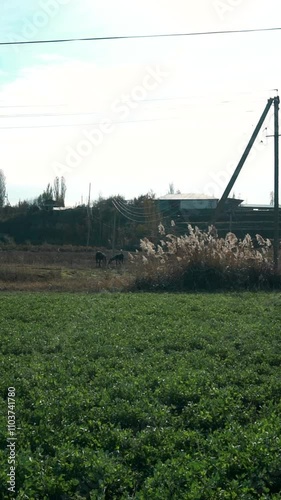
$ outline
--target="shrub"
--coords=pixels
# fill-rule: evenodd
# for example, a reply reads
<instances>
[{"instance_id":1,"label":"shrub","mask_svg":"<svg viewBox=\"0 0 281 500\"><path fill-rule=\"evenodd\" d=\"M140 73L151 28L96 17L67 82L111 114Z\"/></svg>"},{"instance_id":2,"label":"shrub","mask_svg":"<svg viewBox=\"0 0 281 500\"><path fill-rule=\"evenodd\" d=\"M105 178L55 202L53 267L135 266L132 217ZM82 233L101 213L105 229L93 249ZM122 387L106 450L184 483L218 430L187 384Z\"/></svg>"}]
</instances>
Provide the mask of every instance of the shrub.
<instances>
[{"instance_id":1,"label":"shrub","mask_svg":"<svg viewBox=\"0 0 281 500\"><path fill-rule=\"evenodd\" d=\"M149 239L145 238L140 242L142 253L130 254L130 260L136 265L136 278L133 286L134 290L165 290L169 291L202 290L212 291L223 289L231 290L240 289L269 289L281 287L281 276L274 273L271 256L272 250L270 240L264 239L258 234L254 240L247 234L244 239L238 239L235 234L229 232L224 238L219 238L215 226L209 226L207 233L188 225L189 235L177 236L171 234L165 235L165 228L161 224L159 228L162 238L158 245L153 244Z\"/></svg>"}]
</instances>

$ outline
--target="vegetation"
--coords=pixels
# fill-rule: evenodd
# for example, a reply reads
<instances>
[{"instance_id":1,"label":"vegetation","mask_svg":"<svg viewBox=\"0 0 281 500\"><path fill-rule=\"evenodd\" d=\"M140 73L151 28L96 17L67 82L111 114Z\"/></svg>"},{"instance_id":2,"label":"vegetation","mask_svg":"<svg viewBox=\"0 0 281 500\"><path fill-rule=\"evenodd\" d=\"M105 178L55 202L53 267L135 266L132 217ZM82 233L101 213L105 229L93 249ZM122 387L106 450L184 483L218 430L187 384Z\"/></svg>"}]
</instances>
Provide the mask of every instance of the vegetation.
<instances>
[{"instance_id":1,"label":"vegetation","mask_svg":"<svg viewBox=\"0 0 281 500\"><path fill-rule=\"evenodd\" d=\"M149 193L129 202L120 196L97 200L89 209L84 205L75 208L59 211L52 210L53 206L64 206L64 199L60 193L57 199L58 187L55 180L54 190L50 185L36 200L20 202L17 207L5 206L0 212L0 243L4 244L12 239L17 245L29 242L34 245L39 245L45 243L57 245L88 245L110 248L115 241L115 246L127 250L133 250L139 247L139 239L146 236L157 239L157 227L160 221L160 216L153 198L153 194Z\"/></svg>"},{"instance_id":2,"label":"vegetation","mask_svg":"<svg viewBox=\"0 0 281 500\"><path fill-rule=\"evenodd\" d=\"M60 248L49 245L36 246L24 245L18 247L12 244L7 244L9 250L0 252L0 291L40 291L44 290L61 291L85 291L92 292L115 291L126 291L131 285L134 278L128 265L128 258L125 259L125 265L116 266L114 262L108 266L100 268L96 266L95 255L97 249L90 247L79 247L65 246ZM108 252L108 259L112 256L112 252Z\"/></svg>"},{"instance_id":3,"label":"vegetation","mask_svg":"<svg viewBox=\"0 0 281 500\"><path fill-rule=\"evenodd\" d=\"M6 197L6 178L2 169L0 169L0 207L2 207L5 205Z\"/></svg>"},{"instance_id":4,"label":"vegetation","mask_svg":"<svg viewBox=\"0 0 281 500\"><path fill-rule=\"evenodd\" d=\"M259 234L254 241L248 235L242 240L237 239L233 233L228 233L225 238L218 238L215 230L212 226L206 234L190 226L190 234L185 236L167 235L162 234L158 246L146 238L141 241L140 250L133 253L124 252L124 264L116 266L111 257L116 253L105 248L65 245L61 247L45 244L40 246L26 245L16 245L12 242L7 242L0 253L0 290L34 290L83 291L97 292L104 291L206 291L229 290L269 290L281 288L281 275L274 273L272 262L272 250L270 240L264 240ZM97 249L106 254L108 266L96 267L95 256ZM164 232L162 224L159 229Z\"/></svg>"},{"instance_id":5,"label":"vegetation","mask_svg":"<svg viewBox=\"0 0 281 500\"><path fill-rule=\"evenodd\" d=\"M281 287L281 276L275 274L273 269L271 243L257 234L254 242L248 234L243 240L239 240L233 233L228 233L225 238L219 238L215 227L210 226L208 232L201 231L196 227L188 226L189 235L179 236L172 234L165 235L165 229L162 223L159 227L163 239L156 246L147 238L141 240L142 257L130 254L131 262L136 264L136 279L134 289L155 291L160 290L182 291L191 290L205 290L212 291L222 289L256 289Z\"/></svg>"},{"instance_id":6,"label":"vegetation","mask_svg":"<svg viewBox=\"0 0 281 500\"><path fill-rule=\"evenodd\" d=\"M112 295L20 294L1 295L1 354L0 373L2 385L1 412L0 492L3 499L7 497L7 388L13 386L16 390L17 460L16 477L18 492L16 499L64 500L71 499L168 499L279 499L281 491L280 431L281 427L280 380L281 352L280 348L281 294L254 293L205 295L141 294Z\"/></svg>"}]
</instances>

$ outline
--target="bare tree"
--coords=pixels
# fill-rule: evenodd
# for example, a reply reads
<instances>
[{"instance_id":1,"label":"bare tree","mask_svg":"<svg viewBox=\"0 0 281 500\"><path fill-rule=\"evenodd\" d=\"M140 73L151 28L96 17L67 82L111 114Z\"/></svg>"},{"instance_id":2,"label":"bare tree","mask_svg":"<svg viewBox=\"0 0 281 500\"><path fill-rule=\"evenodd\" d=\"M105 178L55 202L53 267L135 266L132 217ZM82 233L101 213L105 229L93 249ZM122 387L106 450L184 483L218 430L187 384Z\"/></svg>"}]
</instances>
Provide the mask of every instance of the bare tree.
<instances>
[{"instance_id":1,"label":"bare tree","mask_svg":"<svg viewBox=\"0 0 281 500\"><path fill-rule=\"evenodd\" d=\"M6 193L6 179L4 173L2 169L0 169L0 207L2 207L5 205Z\"/></svg>"},{"instance_id":2,"label":"bare tree","mask_svg":"<svg viewBox=\"0 0 281 500\"><path fill-rule=\"evenodd\" d=\"M175 190L175 187L173 182L171 182L170 184L169 182L169 187L167 195L168 194L181 194L181 191L179 189Z\"/></svg>"},{"instance_id":3,"label":"bare tree","mask_svg":"<svg viewBox=\"0 0 281 500\"><path fill-rule=\"evenodd\" d=\"M65 177L58 178L60 177L55 177L53 187L53 195L54 199L58 205L64 207L65 203L66 181L65 183Z\"/></svg>"},{"instance_id":4,"label":"bare tree","mask_svg":"<svg viewBox=\"0 0 281 500\"><path fill-rule=\"evenodd\" d=\"M54 200L58 202L60 197L60 191L59 180L59 176L55 177L53 185L53 192Z\"/></svg>"},{"instance_id":5,"label":"bare tree","mask_svg":"<svg viewBox=\"0 0 281 500\"><path fill-rule=\"evenodd\" d=\"M65 200L66 186L66 182L64 177L61 177L60 194L60 200L63 207L65 206Z\"/></svg>"},{"instance_id":6,"label":"bare tree","mask_svg":"<svg viewBox=\"0 0 281 500\"><path fill-rule=\"evenodd\" d=\"M175 194L175 191L174 184L172 181L170 184L169 182L169 187L168 194Z\"/></svg>"}]
</instances>

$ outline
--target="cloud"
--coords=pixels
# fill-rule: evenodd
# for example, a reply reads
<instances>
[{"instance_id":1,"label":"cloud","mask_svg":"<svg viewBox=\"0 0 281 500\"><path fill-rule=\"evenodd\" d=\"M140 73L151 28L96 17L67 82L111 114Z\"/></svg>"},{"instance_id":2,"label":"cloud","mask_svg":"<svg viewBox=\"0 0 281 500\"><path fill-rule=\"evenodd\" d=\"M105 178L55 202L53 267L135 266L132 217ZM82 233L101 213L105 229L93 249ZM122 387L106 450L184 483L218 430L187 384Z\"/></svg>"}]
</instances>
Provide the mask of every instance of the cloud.
<instances>
[{"instance_id":1,"label":"cloud","mask_svg":"<svg viewBox=\"0 0 281 500\"><path fill-rule=\"evenodd\" d=\"M221 170L226 162L239 160L242 150L235 149L245 129L257 121L268 96L258 105L249 103L257 112L254 117L243 112L249 108L248 101L254 96L248 95L240 105L233 97L233 92L239 88L244 91L257 89L259 85L274 87L272 76L280 75L279 69L275 70L270 52L255 61L252 56L261 47L261 43L254 46L247 45L241 53L228 38L221 45L221 39L206 39L202 37L196 43L194 39L152 43L159 48L152 53L147 42L146 49L132 59L136 61L125 65L124 43L114 45L116 58L110 59L103 44L81 46L80 58L75 58L70 50L65 57L48 52L32 58L39 63L26 65L12 82L0 86L0 102L8 107L1 114L1 127L35 127L1 130L0 147L1 160L7 179L9 195L12 200L12 185L33 186L40 192L54 179L53 161L64 161L67 148L71 147L75 149L84 136L85 130L90 131L105 118L122 121L111 109L112 103L117 99L127 102L136 86L141 86L149 64L153 66L159 54L159 60L166 59L167 52L163 47L181 47L182 52L168 64L169 76L160 86L147 95L148 100L132 109L122 125L116 125L114 132L106 137L100 146L94 149L67 177L67 203L73 203L91 181L93 197L102 191L105 196L119 192L129 196L153 189L157 192L164 193L171 179L181 191L204 191L204 183L210 182L210 171ZM216 101L219 97L233 102L221 108ZM51 128L51 124L70 125L75 123L79 126ZM266 192L272 189L260 178ZM255 177L256 164L248 167ZM260 66L267 69L261 75ZM248 68L250 59L255 64ZM3 117L8 113L15 117ZM35 128L45 124L46 128ZM185 96L189 99L176 99ZM93 124L86 127L85 123Z\"/></svg>"},{"instance_id":2,"label":"cloud","mask_svg":"<svg viewBox=\"0 0 281 500\"><path fill-rule=\"evenodd\" d=\"M84 125L76 127L62 127L52 128L51 125L60 124L70 125L74 123L98 122L112 114L111 105L114 101L124 95L125 101L132 90L141 83L147 72L146 67L141 65L99 67L93 63L74 60L63 60L59 65L53 61L46 65L30 66L23 69L18 78L12 82L2 86L0 93L0 101L4 101L7 107L2 114L1 127L11 127L10 130L2 130L2 141L0 145L0 152L7 174L7 181L11 184L17 183L25 186L29 183L33 183L42 189L47 182L51 182L55 174L52 168L52 163L63 156L66 147L71 146L75 147L85 129ZM104 172L108 169L114 172L114 154L105 143L102 148L87 159L73 177L89 178L93 157L97 156ZM78 114L92 112L91 116ZM47 128L35 128L43 125ZM132 142L136 142L136 136ZM114 180L111 187L114 188Z\"/></svg>"},{"instance_id":3,"label":"cloud","mask_svg":"<svg viewBox=\"0 0 281 500\"><path fill-rule=\"evenodd\" d=\"M60 103L63 101L70 109L91 109L96 106L100 109L102 104L112 100L124 93L129 92L133 86L139 84L146 73L146 65L134 65L98 66L92 62L85 62L77 60L64 60L59 64L47 64L43 66L30 66L24 68L13 82L3 85L0 94L0 98L9 102L14 103L15 100L21 104L32 101L44 105L56 102ZM47 55L47 60L52 58L52 56ZM46 58L42 55L42 59Z\"/></svg>"},{"instance_id":4,"label":"cloud","mask_svg":"<svg viewBox=\"0 0 281 500\"><path fill-rule=\"evenodd\" d=\"M63 55L52 53L54 54L48 53L50 54L46 53L47 54L40 54L38 57L38 59L42 60L44 62L62 62L66 60L66 57L62 56Z\"/></svg>"}]
</instances>

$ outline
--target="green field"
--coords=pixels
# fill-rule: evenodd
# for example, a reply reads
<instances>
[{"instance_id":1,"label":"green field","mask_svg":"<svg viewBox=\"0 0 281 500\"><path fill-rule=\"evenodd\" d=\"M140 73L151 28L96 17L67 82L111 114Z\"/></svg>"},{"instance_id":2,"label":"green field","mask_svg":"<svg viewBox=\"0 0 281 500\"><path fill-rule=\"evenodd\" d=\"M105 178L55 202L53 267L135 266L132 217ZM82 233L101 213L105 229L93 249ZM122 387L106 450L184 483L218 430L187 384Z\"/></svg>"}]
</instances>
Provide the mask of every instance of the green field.
<instances>
[{"instance_id":1,"label":"green field","mask_svg":"<svg viewBox=\"0 0 281 500\"><path fill-rule=\"evenodd\" d=\"M35 499L137 499L141 500L190 499L281 499L281 293L201 294L90 294L2 293L0 304L1 326L0 340L1 410L0 498ZM7 480L9 453L7 446L7 392L9 387L16 387L16 473L17 495L8 494Z\"/></svg>"}]
</instances>

